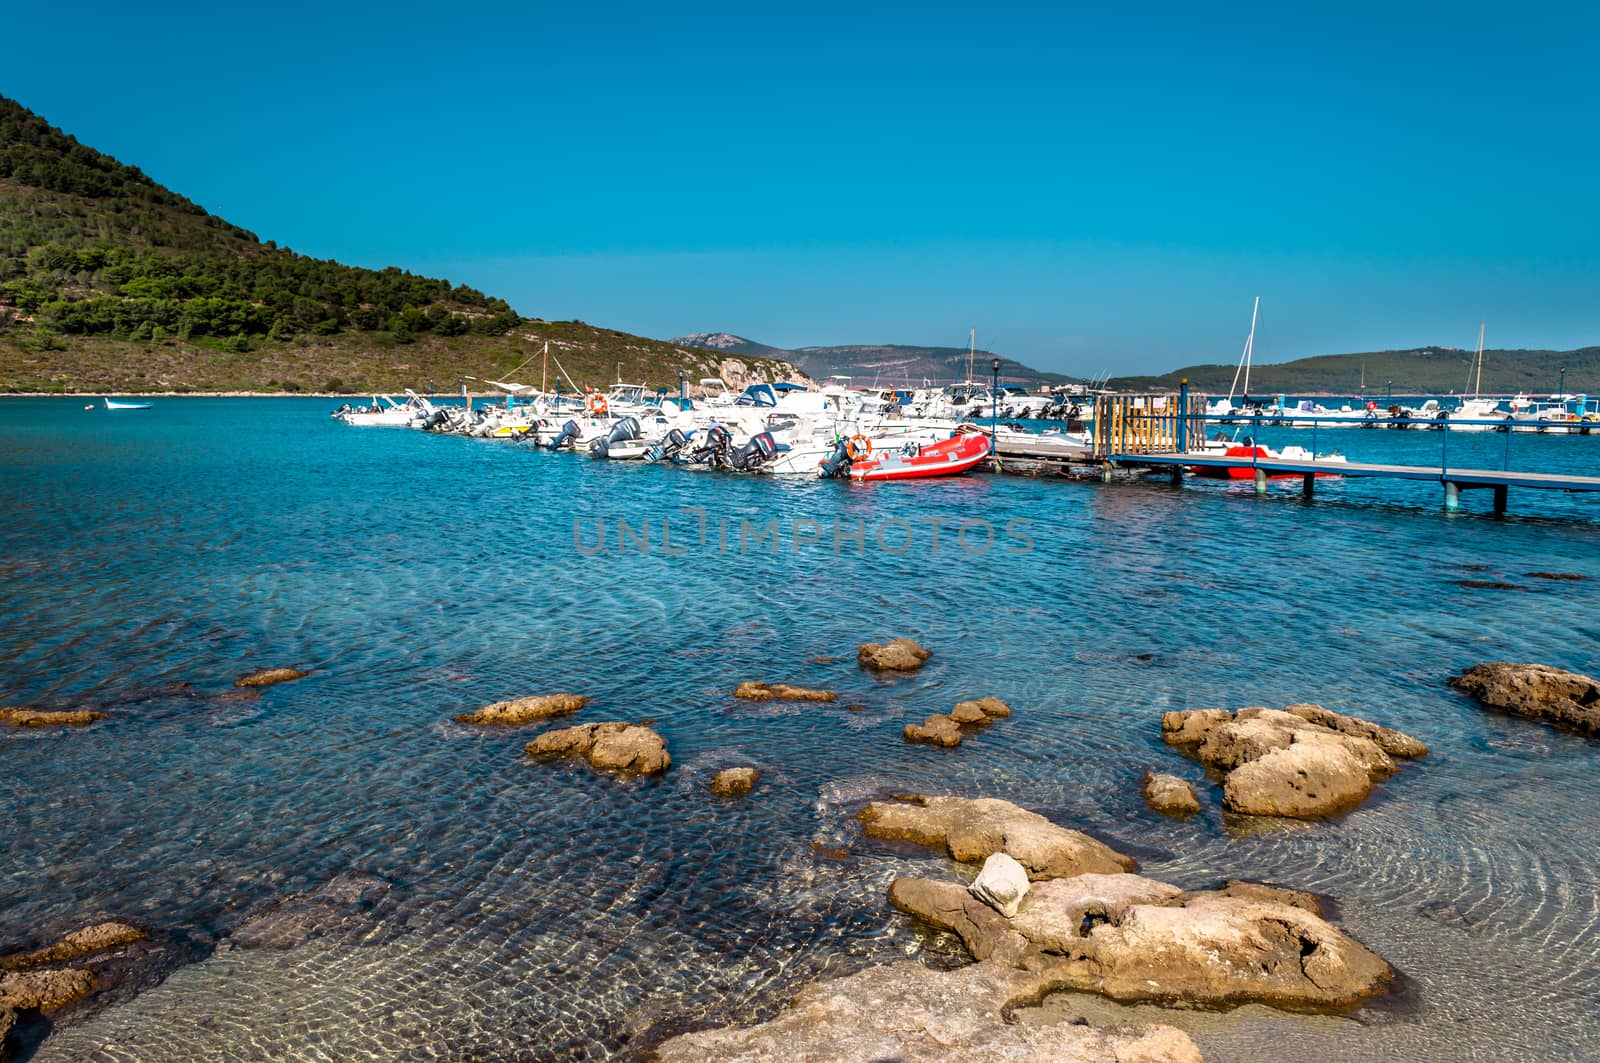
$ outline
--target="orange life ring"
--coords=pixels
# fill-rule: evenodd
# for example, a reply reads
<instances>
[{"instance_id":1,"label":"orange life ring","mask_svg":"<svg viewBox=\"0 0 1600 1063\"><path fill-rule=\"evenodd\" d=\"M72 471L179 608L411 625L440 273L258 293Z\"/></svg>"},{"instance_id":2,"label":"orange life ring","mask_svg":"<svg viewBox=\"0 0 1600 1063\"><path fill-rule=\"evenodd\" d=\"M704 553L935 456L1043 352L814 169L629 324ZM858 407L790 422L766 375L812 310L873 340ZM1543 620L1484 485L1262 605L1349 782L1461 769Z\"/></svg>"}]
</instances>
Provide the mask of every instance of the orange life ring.
<instances>
[{"instance_id":1,"label":"orange life ring","mask_svg":"<svg viewBox=\"0 0 1600 1063\"><path fill-rule=\"evenodd\" d=\"M859 461L869 457L872 451L872 444L870 439L864 435L858 434L849 438L847 442L847 453L852 461Z\"/></svg>"},{"instance_id":2,"label":"orange life ring","mask_svg":"<svg viewBox=\"0 0 1600 1063\"><path fill-rule=\"evenodd\" d=\"M606 414L608 410L608 403L604 395L598 393L594 393L589 396L587 400L587 407L590 413L597 416Z\"/></svg>"}]
</instances>

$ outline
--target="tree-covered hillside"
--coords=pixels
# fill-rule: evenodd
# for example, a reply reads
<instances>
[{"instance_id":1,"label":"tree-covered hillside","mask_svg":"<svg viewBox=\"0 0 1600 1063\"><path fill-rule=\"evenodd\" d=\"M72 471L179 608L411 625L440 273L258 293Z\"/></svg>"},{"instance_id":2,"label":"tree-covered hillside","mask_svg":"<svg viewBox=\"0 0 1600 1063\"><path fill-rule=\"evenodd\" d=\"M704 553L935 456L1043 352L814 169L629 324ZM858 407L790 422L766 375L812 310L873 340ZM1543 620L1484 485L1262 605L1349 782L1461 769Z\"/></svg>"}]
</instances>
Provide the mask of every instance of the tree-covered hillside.
<instances>
[{"instance_id":1,"label":"tree-covered hillside","mask_svg":"<svg viewBox=\"0 0 1600 1063\"><path fill-rule=\"evenodd\" d=\"M0 96L0 390L384 390L506 372L549 339L560 362L583 384L603 384L618 375L656 385L676 384L677 373L714 373L719 363L702 352L591 326L523 318L504 301L472 288L391 268L374 271L301 255L222 220L131 167L74 140L16 102ZM787 369L771 360L745 360L756 373L782 375Z\"/></svg>"}]
</instances>

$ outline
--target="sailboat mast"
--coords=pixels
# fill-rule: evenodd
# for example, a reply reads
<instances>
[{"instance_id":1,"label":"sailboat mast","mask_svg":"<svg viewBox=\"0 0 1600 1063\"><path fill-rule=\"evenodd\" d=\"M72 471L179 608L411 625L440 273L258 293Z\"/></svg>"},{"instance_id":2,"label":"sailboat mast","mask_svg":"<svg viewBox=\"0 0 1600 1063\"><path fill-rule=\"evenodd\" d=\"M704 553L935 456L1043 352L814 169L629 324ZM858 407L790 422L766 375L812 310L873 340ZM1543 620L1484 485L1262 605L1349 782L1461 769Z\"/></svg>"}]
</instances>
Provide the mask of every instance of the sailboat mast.
<instances>
[{"instance_id":1,"label":"sailboat mast","mask_svg":"<svg viewBox=\"0 0 1600 1063\"><path fill-rule=\"evenodd\" d=\"M970 330L969 339L969 367L966 380L970 381L973 380L973 371L975 351L975 328Z\"/></svg>"},{"instance_id":2,"label":"sailboat mast","mask_svg":"<svg viewBox=\"0 0 1600 1063\"><path fill-rule=\"evenodd\" d=\"M1253 341L1256 328L1260 295L1255 298L1253 307L1251 328L1247 340L1245 350L1244 393L1247 398L1250 388L1249 384L1251 364L1253 357Z\"/></svg>"},{"instance_id":3,"label":"sailboat mast","mask_svg":"<svg viewBox=\"0 0 1600 1063\"><path fill-rule=\"evenodd\" d=\"M1228 401L1231 406L1239 381L1242 372L1245 377L1245 394L1248 395L1248 364L1252 351L1257 312L1259 307L1259 297L1257 295L1252 313L1252 325L1243 352L1229 391Z\"/></svg>"},{"instance_id":4,"label":"sailboat mast","mask_svg":"<svg viewBox=\"0 0 1600 1063\"><path fill-rule=\"evenodd\" d=\"M1476 363L1476 379L1474 387L1474 400L1478 399L1481 388L1481 372L1482 368L1485 322L1480 322L1480 333Z\"/></svg>"}]
</instances>

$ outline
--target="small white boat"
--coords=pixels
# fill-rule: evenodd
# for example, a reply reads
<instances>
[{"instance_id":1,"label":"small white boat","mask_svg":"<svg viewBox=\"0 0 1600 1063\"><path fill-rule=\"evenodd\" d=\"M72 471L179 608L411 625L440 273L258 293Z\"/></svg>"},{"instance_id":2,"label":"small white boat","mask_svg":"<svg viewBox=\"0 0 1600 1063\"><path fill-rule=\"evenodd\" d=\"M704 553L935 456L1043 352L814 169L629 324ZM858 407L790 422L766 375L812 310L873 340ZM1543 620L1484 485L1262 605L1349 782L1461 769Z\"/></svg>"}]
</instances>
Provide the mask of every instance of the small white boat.
<instances>
[{"instance_id":1,"label":"small white boat","mask_svg":"<svg viewBox=\"0 0 1600 1063\"><path fill-rule=\"evenodd\" d=\"M151 408L152 403L144 402L124 402L111 400L109 397L103 397L104 406L108 410L138 410Z\"/></svg>"}]
</instances>

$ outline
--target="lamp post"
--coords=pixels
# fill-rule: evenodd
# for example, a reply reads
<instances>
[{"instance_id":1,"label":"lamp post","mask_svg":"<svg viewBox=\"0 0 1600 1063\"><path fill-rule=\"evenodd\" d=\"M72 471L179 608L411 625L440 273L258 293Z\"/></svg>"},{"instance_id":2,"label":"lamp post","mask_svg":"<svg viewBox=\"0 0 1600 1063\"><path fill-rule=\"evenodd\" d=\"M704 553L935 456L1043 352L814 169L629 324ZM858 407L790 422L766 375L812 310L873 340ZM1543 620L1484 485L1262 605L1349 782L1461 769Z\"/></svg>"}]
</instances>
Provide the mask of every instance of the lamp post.
<instances>
[{"instance_id":1,"label":"lamp post","mask_svg":"<svg viewBox=\"0 0 1600 1063\"><path fill-rule=\"evenodd\" d=\"M991 389L992 403L991 446L991 456L996 452L996 424L998 417L998 375L1001 363L999 358L992 358L992 385Z\"/></svg>"},{"instance_id":2,"label":"lamp post","mask_svg":"<svg viewBox=\"0 0 1600 1063\"><path fill-rule=\"evenodd\" d=\"M1566 367L1561 367L1560 372L1557 395L1561 397L1565 397L1564 382L1564 378L1566 370Z\"/></svg>"},{"instance_id":3,"label":"lamp post","mask_svg":"<svg viewBox=\"0 0 1600 1063\"><path fill-rule=\"evenodd\" d=\"M1392 380L1386 381L1386 402L1391 401L1392 399Z\"/></svg>"}]
</instances>

